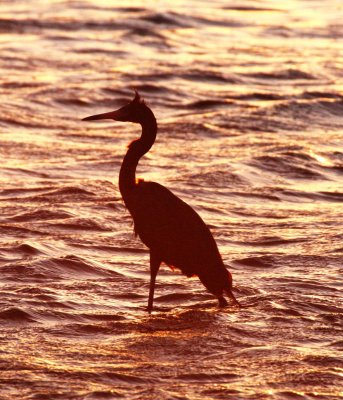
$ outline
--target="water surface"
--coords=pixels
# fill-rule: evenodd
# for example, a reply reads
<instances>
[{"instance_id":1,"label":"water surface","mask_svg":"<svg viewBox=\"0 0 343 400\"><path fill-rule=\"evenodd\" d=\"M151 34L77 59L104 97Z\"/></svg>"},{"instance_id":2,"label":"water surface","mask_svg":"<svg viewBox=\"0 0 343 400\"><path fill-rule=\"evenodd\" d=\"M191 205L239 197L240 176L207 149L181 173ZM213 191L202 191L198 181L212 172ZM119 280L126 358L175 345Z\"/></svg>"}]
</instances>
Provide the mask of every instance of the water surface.
<instances>
[{"instance_id":1,"label":"water surface","mask_svg":"<svg viewBox=\"0 0 343 400\"><path fill-rule=\"evenodd\" d=\"M342 398L342 305L343 99L342 6L340 0L312 1L186 1L160 2L87 0L79 1L1 1L0 34L1 131L0 218L0 399L118 399L330 399ZM240 310L230 307L219 311L216 300L207 293L197 278L189 279L163 266L157 278L154 313L150 316L145 312L149 284L148 251L133 234L132 222L118 192L117 177L127 143L139 135L138 126L118 123L81 123L80 118L120 107L132 97L135 86L154 111L160 128L156 144L139 165L139 177L162 183L194 207L210 227L226 263L234 277L235 294L244 307Z\"/></svg>"}]
</instances>

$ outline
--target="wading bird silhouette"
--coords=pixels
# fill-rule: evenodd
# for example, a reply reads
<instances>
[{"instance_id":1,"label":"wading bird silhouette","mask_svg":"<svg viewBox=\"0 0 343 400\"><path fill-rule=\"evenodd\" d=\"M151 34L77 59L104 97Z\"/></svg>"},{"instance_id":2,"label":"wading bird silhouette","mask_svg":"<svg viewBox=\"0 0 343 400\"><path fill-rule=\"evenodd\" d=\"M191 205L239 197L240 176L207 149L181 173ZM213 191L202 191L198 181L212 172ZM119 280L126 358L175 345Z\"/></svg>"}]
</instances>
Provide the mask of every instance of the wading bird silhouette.
<instances>
[{"instance_id":1,"label":"wading bird silhouette","mask_svg":"<svg viewBox=\"0 0 343 400\"><path fill-rule=\"evenodd\" d=\"M160 265L163 262L171 267L180 269L188 277L197 275L205 287L218 298L220 307L228 305L223 295L225 291L235 305L239 305L232 292L232 275L225 267L215 241L209 229L198 214L187 204L162 185L154 182L147 182L136 179L136 168L141 157L149 151L155 141L157 132L157 123L153 113L136 91L135 97L131 102L115 111L90 116L82 120L86 121L108 119L119 121L138 123L142 128L142 133L140 138L131 142L122 163L119 176L119 188L125 204L133 219L135 233L150 250L150 287L147 311L151 312L153 305L155 282Z\"/></svg>"}]
</instances>

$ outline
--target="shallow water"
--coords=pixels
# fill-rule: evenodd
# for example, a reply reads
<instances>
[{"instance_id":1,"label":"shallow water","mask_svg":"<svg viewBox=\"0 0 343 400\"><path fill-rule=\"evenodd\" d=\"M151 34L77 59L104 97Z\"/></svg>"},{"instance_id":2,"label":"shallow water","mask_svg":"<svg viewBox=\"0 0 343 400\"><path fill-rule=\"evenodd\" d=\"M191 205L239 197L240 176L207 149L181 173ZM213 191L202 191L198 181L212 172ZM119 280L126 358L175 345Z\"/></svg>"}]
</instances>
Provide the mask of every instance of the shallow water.
<instances>
[{"instance_id":1,"label":"shallow water","mask_svg":"<svg viewBox=\"0 0 343 400\"><path fill-rule=\"evenodd\" d=\"M340 0L313 1L177 1L169 2L115 1L2 1L0 5L0 79L2 90L0 113L1 151L0 228L0 399L243 399L342 399L342 320L343 84L343 10ZM133 235L132 223L118 192L117 177L127 143L139 135L137 127L129 124L79 122L85 116L114 109L131 99L135 86L154 111L160 127L156 144L139 165L139 176L162 183L194 207L210 227L234 279L235 293L243 307L218 310L216 299L207 293L197 278L189 279L163 266L157 278L155 310L150 317L146 312L149 277L147 248Z\"/></svg>"}]
</instances>

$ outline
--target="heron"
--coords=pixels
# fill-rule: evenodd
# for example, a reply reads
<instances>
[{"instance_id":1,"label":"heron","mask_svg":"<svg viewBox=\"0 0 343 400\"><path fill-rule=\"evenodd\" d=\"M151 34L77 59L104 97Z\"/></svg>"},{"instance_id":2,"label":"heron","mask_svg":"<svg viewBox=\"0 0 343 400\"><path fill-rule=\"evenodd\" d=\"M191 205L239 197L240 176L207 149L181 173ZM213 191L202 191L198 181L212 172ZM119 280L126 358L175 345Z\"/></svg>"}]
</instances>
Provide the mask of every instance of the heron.
<instances>
[{"instance_id":1,"label":"heron","mask_svg":"<svg viewBox=\"0 0 343 400\"><path fill-rule=\"evenodd\" d=\"M129 144L128 149L121 165L119 176L119 189L126 207L133 218L135 233L150 250L150 284L147 311L152 313L156 278L161 263L164 263L173 269L179 269L186 277L197 276L210 293L217 297L220 308L229 305L223 294L226 293L233 305L240 306L232 291L232 275L225 266L215 240L208 227L194 209L161 184L136 178L136 169L140 159L150 150L155 141L157 133L157 124L155 116L142 97L135 90L135 97L127 104L117 110L87 117L82 121L110 119L117 121L136 123L141 125L141 136Z\"/></svg>"}]
</instances>

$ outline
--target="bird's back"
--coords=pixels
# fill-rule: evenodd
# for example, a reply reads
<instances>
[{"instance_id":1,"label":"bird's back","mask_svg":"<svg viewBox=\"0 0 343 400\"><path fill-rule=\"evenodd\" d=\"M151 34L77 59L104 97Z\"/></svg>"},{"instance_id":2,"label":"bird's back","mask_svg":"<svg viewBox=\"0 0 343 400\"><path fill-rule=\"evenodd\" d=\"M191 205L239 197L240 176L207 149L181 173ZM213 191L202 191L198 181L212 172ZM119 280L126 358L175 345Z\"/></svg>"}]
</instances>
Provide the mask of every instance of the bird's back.
<instances>
[{"instance_id":1,"label":"bird's back","mask_svg":"<svg viewBox=\"0 0 343 400\"><path fill-rule=\"evenodd\" d=\"M149 247L151 251L158 255L162 261L171 266L181 269L184 274L191 276L209 268L213 268L223 264L215 241L210 231L201 218L191 207L159 183L139 181L128 198L124 199L134 220L135 230L145 245Z\"/></svg>"}]
</instances>

